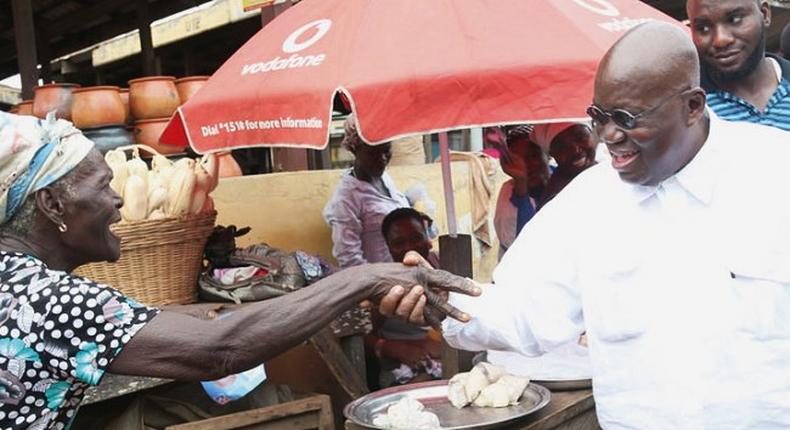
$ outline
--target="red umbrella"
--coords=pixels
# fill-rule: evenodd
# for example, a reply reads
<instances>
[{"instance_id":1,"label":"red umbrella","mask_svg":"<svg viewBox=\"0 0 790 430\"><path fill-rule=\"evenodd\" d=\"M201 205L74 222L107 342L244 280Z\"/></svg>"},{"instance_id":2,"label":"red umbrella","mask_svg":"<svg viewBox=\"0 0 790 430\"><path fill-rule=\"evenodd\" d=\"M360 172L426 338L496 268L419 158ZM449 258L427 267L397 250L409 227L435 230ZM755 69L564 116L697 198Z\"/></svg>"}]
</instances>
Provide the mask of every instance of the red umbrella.
<instances>
[{"instance_id":1,"label":"red umbrella","mask_svg":"<svg viewBox=\"0 0 790 430\"><path fill-rule=\"evenodd\" d=\"M378 143L401 136L482 125L584 119L586 107L591 101L594 72L601 56L626 30L645 20L675 21L638 0L456 0L303 0L262 29L229 59L191 100L179 109L161 138L164 143L188 143L199 152L254 146L288 146L322 148L327 145L333 98L338 91L346 95L359 118L361 136L369 142Z\"/></svg>"}]
</instances>

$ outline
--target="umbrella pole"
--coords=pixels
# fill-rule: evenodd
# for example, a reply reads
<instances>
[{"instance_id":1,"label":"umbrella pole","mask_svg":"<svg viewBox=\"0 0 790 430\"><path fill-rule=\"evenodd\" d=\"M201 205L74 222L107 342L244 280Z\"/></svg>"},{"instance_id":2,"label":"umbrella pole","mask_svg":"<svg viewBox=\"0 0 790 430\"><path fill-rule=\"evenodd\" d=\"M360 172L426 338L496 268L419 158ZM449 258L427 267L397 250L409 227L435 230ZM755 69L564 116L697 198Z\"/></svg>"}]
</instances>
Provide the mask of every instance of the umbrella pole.
<instances>
[{"instance_id":1,"label":"umbrella pole","mask_svg":"<svg viewBox=\"0 0 790 430\"><path fill-rule=\"evenodd\" d=\"M439 136L440 155L443 181L443 186L445 201L448 230L449 235L452 237L457 237L457 227L455 209L454 193L452 181L448 136L446 132L441 132Z\"/></svg>"},{"instance_id":2,"label":"umbrella pole","mask_svg":"<svg viewBox=\"0 0 790 430\"><path fill-rule=\"evenodd\" d=\"M442 167L443 184L448 228L448 235L440 235L439 240L439 250L441 268L457 275L472 278L473 274L472 244L470 235L457 233L457 223L455 211L454 191L452 181L448 136L446 132L441 132L439 136L440 156ZM441 355L443 372L443 377L448 378L460 372L471 370L474 353L454 349L444 341Z\"/></svg>"}]
</instances>

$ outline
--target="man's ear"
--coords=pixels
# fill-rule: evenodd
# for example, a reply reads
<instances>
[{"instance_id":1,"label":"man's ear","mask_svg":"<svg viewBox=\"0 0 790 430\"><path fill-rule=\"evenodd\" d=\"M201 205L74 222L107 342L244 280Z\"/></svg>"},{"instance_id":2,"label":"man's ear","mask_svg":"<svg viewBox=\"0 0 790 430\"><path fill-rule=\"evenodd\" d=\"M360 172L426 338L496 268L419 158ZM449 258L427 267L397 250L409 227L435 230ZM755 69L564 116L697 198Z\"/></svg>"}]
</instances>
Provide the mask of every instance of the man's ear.
<instances>
[{"instance_id":1,"label":"man's ear","mask_svg":"<svg viewBox=\"0 0 790 430\"><path fill-rule=\"evenodd\" d=\"M59 193L51 187L45 187L35 192L35 199L38 210L47 218L53 222L56 226L62 224L65 211L64 205Z\"/></svg>"},{"instance_id":2,"label":"man's ear","mask_svg":"<svg viewBox=\"0 0 790 430\"><path fill-rule=\"evenodd\" d=\"M686 103L687 111L687 126L691 126L699 121L705 113L706 101L706 96L705 91L701 88L698 87L691 90Z\"/></svg>"},{"instance_id":3,"label":"man's ear","mask_svg":"<svg viewBox=\"0 0 790 430\"><path fill-rule=\"evenodd\" d=\"M771 7L768 1L761 1L760 4L760 9L763 19L764 25L768 28L771 24L771 20L772 16L771 11Z\"/></svg>"}]
</instances>

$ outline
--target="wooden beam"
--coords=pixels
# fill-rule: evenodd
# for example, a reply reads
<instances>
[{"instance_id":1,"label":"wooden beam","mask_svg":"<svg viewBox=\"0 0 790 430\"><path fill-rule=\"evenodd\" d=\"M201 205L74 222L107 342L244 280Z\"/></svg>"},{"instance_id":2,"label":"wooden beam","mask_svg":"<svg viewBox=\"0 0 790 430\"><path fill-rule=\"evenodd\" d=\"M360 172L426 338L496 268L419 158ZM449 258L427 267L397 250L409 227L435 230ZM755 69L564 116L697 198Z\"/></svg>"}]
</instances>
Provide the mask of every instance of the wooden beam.
<instances>
[{"instance_id":1,"label":"wooden beam","mask_svg":"<svg viewBox=\"0 0 790 430\"><path fill-rule=\"evenodd\" d=\"M38 55L40 64L41 64L40 76L44 83L52 82L52 74L51 59L52 61L49 45L49 40L47 26L43 25L39 25L36 32Z\"/></svg>"},{"instance_id":2,"label":"wooden beam","mask_svg":"<svg viewBox=\"0 0 790 430\"><path fill-rule=\"evenodd\" d=\"M151 22L148 4L148 0L137 0L137 22L141 47L141 56L143 73L148 76L155 75L156 71L156 65L151 32Z\"/></svg>"},{"instance_id":3,"label":"wooden beam","mask_svg":"<svg viewBox=\"0 0 790 430\"><path fill-rule=\"evenodd\" d=\"M50 28L49 35L54 39L58 34L61 38L58 42L50 43L52 58L57 58L74 52L133 30L137 28L135 18L136 10L133 8L128 10L120 9L116 10L116 15L113 22L86 28L77 23L68 34L60 33L53 33ZM166 0L151 4L149 8L151 20L156 20L184 10L201 3L203 0ZM18 72L14 40L2 40L0 44L0 77L5 77ZM79 16L81 10L74 13ZM84 25L88 21L79 21Z\"/></svg>"},{"instance_id":4,"label":"wooden beam","mask_svg":"<svg viewBox=\"0 0 790 430\"><path fill-rule=\"evenodd\" d=\"M38 82L36 39L35 34L35 27L32 6L32 2L28 0L12 0L12 7L14 19L14 23L18 69L21 76L22 90L22 95L23 99L32 99L33 93L33 88Z\"/></svg>"},{"instance_id":5,"label":"wooden beam","mask_svg":"<svg viewBox=\"0 0 790 430\"><path fill-rule=\"evenodd\" d=\"M93 21L105 15L109 15L115 13L124 6L129 4L128 0L104 0L89 7L80 7L79 13L75 13L63 18L53 21L49 29L50 34L59 34L71 32L76 28L78 28L85 24Z\"/></svg>"},{"instance_id":6,"label":"wooden beam","mask_svg":"<svg viewBox=\"0 0 790 430\"><path fill-rule=\"evenodd\" d=\"M326 327L317 333L309 339L310 344L315 348L339 383L346 393L353 399L358 398L368 393L367 385L364 378L365 370L356 368L350 358L346 355L329 327Z\"/></svg>"}]
</instances>

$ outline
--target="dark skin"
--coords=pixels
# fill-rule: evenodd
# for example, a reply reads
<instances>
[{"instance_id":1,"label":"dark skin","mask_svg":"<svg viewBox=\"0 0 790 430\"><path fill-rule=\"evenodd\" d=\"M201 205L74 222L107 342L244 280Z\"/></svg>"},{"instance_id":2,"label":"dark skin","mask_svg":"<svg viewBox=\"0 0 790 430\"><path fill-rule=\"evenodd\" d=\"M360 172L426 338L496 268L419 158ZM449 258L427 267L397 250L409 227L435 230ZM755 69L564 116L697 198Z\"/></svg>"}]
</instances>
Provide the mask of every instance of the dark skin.
<instances>
[{"instance_id":1,"label":"dark skin","mask_svg":"<svg viewBox=\"0 0 790 430\"><path fill-rule=\"evenodd\" d=\"M212 311L203 309L164 310L144 327L111 363L108 370L113 373L187 380L211 380L248 369L277 355L303 341L322 328L343 311L364 300L377 301L391 289L403 290L416 288L423 292L423 285L431 291L448 288L475 294L480 292L473 282L442 271L419 267L420 256L410 254L406 258L407 265L396 263L377 264L351 268L324 279L312 286L281 297L240 307L224 319L207 319ZM20 252L36 256L51 268L69 272L87 262L117 260L120 254L119 239L110 233L109 225L120 219L121 198L108 186L113 176L100 153L94 149L70 174L80 175L72 194L66 193L57 183L34 193L37 211L29 234L24 237L0 236L0 249L10 252ZM451 307L429 291L423 309L430 309L438 315L448 312L463 320L469 320L469 316ZM59 232L57 227L62 221L69 227L66 233Z\"/></svg>"},{"instance_id":2,"label":"dark skin","mask_svg":"<svg viewBox=\"0 0 790 430\"><path fill-rule=\"evenodd\" d=\"M767 1L747 0L688 0L687 5L687 12L690 19L693 39L700 58L712 72L711 77L718 87L749 102L763 112L778 84L773 66L765 56L765 29L769 27L771 22L771 7Z\"/></svg>"},{"instance_id":3,"label":"dark skin","mask_svg":"<svg viewBox=\"0 0 790 430\"><path fill-rule=\"evenodd\" d=\"M666 99L660 108L639 119L636 128L625 132L610 121L596 131L612 153L620 153L627 150L640 152L634 166L619 174L623 181L638 184L657 184L679 171L693 158L706 141L709 129L709 119L705 112L705 93L699 86L699 65L695 49L682 30L670 24L651 22L640 26L628 32L605 55L597 71L594 90L594 100L604 109L620 108L640 112ZM419 325L424 318L415 305L420 297L412 292L392 290L382 300L378 309L383 315L395 316ZM650 56L645 55L644 46L651 46ZM678 86L692 88L678 93Z\"/></svg>"},{"instance_id":4,"label":"dark skin","mask_svg":"<svg viewBox=\"0 0 790 430\"><path fill-rule=\"evenodd\" d=\"M612 155L612 163L623 181L643 185L656 185L681 169L696 155L707 137L708 121L705 111L705 93L691 77L696 74L684 72L696 62L696 52L655 44L655 48L661 55L656 55L654 61L646 61L642 52L643 48L650 40L652 26L646 26L645 31L631 33L611 49L602 60L596 76L594 102L604 110L619 108L637 114L646 111L650 112L638 120L635 129L625 130L611 121L602 126L597 124L595 131ZM687 46L687 41L679 36L671 39L677 42L679 47Z\"/></svg>"},{"instance_id":5,"label":"dark skin","mask_svg":"<svg viewBox=\"0 0 790 430\"><path fill-rule=\"evenodd\" d=\"M123 203L119 195L108 186L113 174L98 151L92 151L83 162L97 167L79 168L73 173L78 176L79 186L74 188L74 197L67 202L62 189L56 185L43 188L34 195L39 210L36 214L33 227L27 237L4 236L0 238L0 248L34 255L45 261L50 268L70 272L80 265L95 261L117 261L120 256L120 240L110 232L109 226L121 220L119 210ZM58 227L62 222L68 229L64 234L58 231Z\"/></svg>"},{"instance_id":6,"label":"dark skin","mask_svg":"<svg viewBox=\"0 0 790 430\"><path fill-rule=\"evenodd\" d=\"M394 261L403 261L408 251L415 251L427 260L430 256L430 252L432 248L432 243L427 233L424 221L409 217L399 219L392 223L385 236L385 240L388 246L391 255Z\"/></svg>"},{"instance_id":7,"label":"dark skin","mask_svg":"<svg viewBox=\"0 0 790 430\"><path fill-rule=\"evenodd\" d=\"M580 173L595 164L595 150L597 143L592 134L591 129L584 124L576 124L564 130L553 139L550 148L550 154L557 162L557 167L540 196L538 207L541 208L552 199Z\"/></svg>"},{"instance_id":8,"label":"dark skin","mask_svg":"<svg viewBox=\"0 0 790 430\"><path fill-rule=\"evenodd\" d=\"M435 254L431 254L432 244L427 232L424 220L411 217L404 217L393 222L384 237L394 261L403 261L410 250L416 252L427 261L435 260ZM381 345L381 355L398 361L414 367L426 357L439 358L441 351L441 343L431 339L427 338L419 340L400 340L386 339ZM381 338L371 335L366 340L370 348L375 349L375 344ZM434 261L434 267L438 267L438 261Z\"/></svg>"},{"instance_id":9,"label":"dark skin","mask_svg":"<svg viewBox=\"0 0 790 430\"><path fill-rule=\"evenodd\" d=\"M360 142L353 152L355 157L353 168L353 172L356 178L369 183L375 187L378 191L385 195L389 196L389 192L383 182L381 178L392 156L391 149L391 143L385 143L373 146Z\"/></svg>"},{"instance_id":10,"label":"dark skin","mask_svg":"<svg viewBox=\"0 0 790 430\"><path fill-rule=\"evenodd\" d=\"M574 177L584 170L595 164L595 150L597 143L594 139L590 128L583 124L575 124L564 130L552 140L550 147L549 155L557 161L557 172L570 177Z\"/></svg>"}]
</instances>

